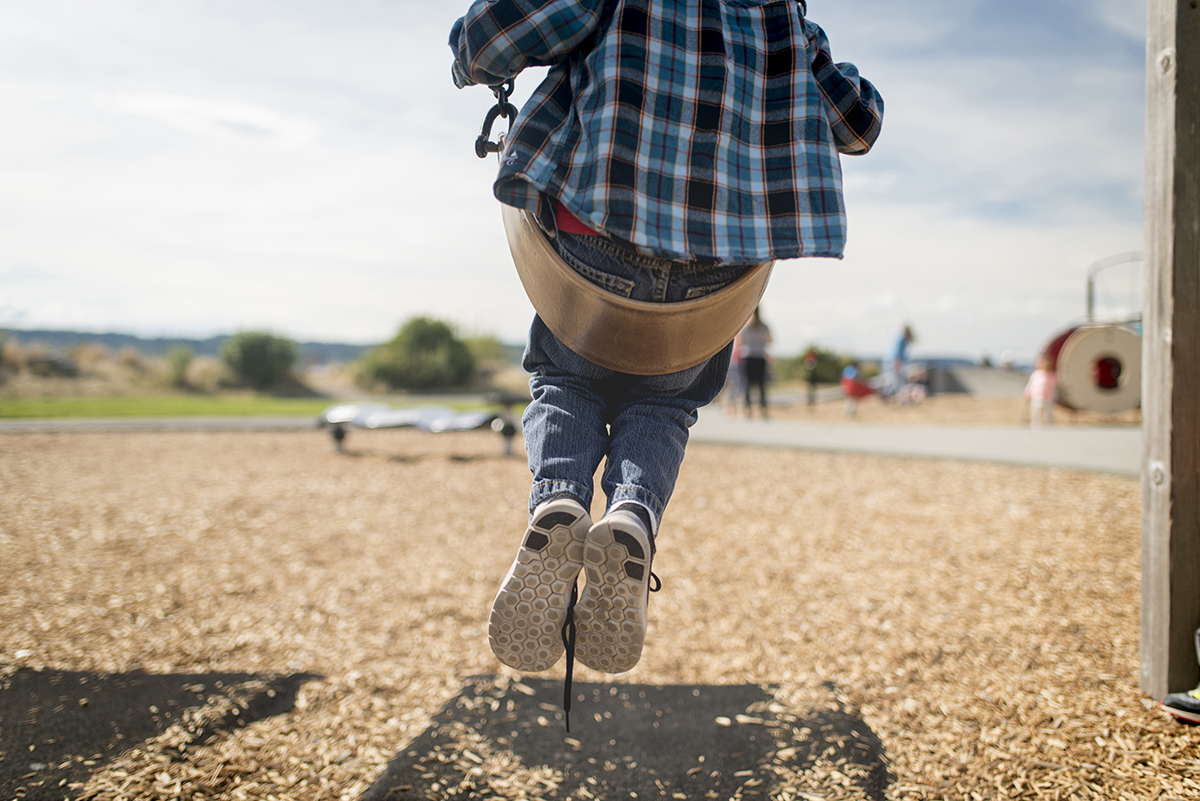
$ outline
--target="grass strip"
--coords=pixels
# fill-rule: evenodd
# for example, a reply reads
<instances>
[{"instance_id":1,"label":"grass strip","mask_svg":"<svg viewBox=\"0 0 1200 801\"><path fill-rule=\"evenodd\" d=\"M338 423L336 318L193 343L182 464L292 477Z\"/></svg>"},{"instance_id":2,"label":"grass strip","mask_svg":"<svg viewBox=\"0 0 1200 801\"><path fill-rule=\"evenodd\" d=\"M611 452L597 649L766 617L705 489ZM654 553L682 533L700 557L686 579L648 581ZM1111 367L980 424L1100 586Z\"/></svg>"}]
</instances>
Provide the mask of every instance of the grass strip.
<instances>
[{"instance_id":1,"label":"grass strip","mask_svg":"<svg viewBox=\"0 0 1200 801\"><path fill-rule=\"evenodd\" d=\"M0 399L0 418L125 417L252 416L317 415L334 402L325 398L287 398L246 394L206 396L202 395L122 396L38 397Z\"/></svg>"}]
</instances>

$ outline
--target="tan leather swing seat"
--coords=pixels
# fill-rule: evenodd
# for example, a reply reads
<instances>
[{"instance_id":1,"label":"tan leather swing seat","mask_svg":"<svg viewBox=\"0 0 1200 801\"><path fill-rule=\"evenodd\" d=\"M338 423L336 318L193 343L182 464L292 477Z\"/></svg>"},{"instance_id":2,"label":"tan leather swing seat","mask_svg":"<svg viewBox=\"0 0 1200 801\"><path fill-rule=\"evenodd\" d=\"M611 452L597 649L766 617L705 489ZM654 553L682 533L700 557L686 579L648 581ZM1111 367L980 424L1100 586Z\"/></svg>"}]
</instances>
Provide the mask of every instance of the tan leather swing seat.
<instances>
[{"instance_id":1,"label":"tan leather swing seat","mask_svg":"<svg viewBox=\"0 0 1200 801\"><path fill-rule=\"evenodd\" d=\"M711 358L732 340L752 314L767 286L773 262L758 264L729 285L700 298L670 303L631 300L606 291L583 278L563 261L529 212L502 204L503 221L515 266L530 302L552 333L574 352L595 363L618 372L640 375L661 375L687 369Z\"/></svg>"}]
</instances>

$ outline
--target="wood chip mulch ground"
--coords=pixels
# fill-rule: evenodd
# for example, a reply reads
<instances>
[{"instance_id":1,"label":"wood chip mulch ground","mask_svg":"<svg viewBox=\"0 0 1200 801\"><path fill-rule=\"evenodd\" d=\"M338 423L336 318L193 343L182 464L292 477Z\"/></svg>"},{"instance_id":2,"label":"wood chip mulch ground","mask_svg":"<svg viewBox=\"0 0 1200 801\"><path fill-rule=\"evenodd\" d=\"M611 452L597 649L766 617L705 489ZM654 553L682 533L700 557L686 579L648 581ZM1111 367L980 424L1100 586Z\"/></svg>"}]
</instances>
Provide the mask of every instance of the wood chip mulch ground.
<instances>
[{"instance_id":1,"label":"wood chip mulch ground","mask_svg":"<svg viewBox=\"0 0 1200 801\"><path fill-rule=\"evenodd\" d=\"M1200 797L1200 732L1167 719L1138 689L1139 484L1132 480L1069 471L707 445L692 446L663 528L655 569L665 587L651 599L651 623L643 662L629 674L610 678L579 667L571 733L563 730L559 668L536 677L501 669L485 643L487 607L523 530L529 475L521 457L505 459L492 433L354 432L343 456L317 431L306 433L13 434L0 437L0 797L114 799L652 798L897 799L1190 799Z\"/></svg>"}]
</instances>

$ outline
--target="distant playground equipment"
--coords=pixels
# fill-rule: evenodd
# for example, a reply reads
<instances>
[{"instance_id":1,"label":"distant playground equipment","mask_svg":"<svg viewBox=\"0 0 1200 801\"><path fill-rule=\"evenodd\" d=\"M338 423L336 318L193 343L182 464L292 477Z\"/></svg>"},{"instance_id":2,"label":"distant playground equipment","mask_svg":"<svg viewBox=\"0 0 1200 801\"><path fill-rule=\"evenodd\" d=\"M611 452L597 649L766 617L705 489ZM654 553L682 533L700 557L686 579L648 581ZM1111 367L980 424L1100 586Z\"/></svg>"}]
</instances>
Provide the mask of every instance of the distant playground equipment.
<instances>
[{"instance_id":1,"label":"distant playground equipment","mask_svg":"<svg viewBox=\"0 0 1200 801\"><path fill-rule=\"evenodd\" d=\"M491 393L484 398L487 402L501 407L500 412L479 410L459 411L443 406L423 406L408 408L393 408L381 403L354 403L336 404L323 410L317 420L317 428L329 428L336 450L343 452L349 428L354 427L368 430L411 427L434 433L476 430L489 427L502 437L502 453L507 457L513 454L513 439L518 431L513 410L516 405L528 403L529 397L506 393Z\"/></svg>"},{"instance_id":2,"label":"distant playground equipment","mask_svg":"<svg viewBox=\"0 0 1200 801\"><path fill-rule=\"evenodd\" d=\"M1132 329L1121 325L1086 325L1070 329L1058 335L1044 350L1058 379L1058 404L1068 409L1104 413L1115 413L1138 408L1141 402L1141 336Z\"/></svg>"},{"instance_id":3,"label":"distant playground equipment","mask_svg":"<svg viewBox=\"0 0 1200 801\"><path fill-rule=\"evenodd\" d=\"M900 405L912 405L920 403L926 399L928 392L925 385L919 381L910 379L896 391L893 400Z\"/></svg>"},{"instance_id":4,"label":"distant playground equipment","mask_svg":"<svg viewBox=\"0 0 1200 801\"><path fill-rule=\"evenodd\" d=\"M1053 337L1042 352L1048 359L1058 381L1058 404L1070 410L1115 413L1139 408L1141 404L1141 367L1142 351L1140 301L1136 313L1131 309L1123 316L1105 321L1097 320L1096 296L1096 275L1111 267L1142 262L1142 253L1134 252L1110 257L1096 262L1089 268L1087 283L1087 322L1067 329Z\"/></svg>"},{"instance_id":5,"label":"distant playground equipment","mask_svg":"<svg viewBox=\"0 0 1200 801\"><path fill-rule=\"evenodd\" d=\"M901 366L892 384L885 384L885 401L903 406L919 404L925 400L928 394L931 380L930 367L926 362L913 361Z\"/></svg>"},{"instance_id":6,"label":"distant playground equipment","mask_svg":"<svg viewBox=\"0 0 1200 801\"><path fill-rule=\"evenodd\" d=\"M882 375L870 380L864 378L857 363L846 368L843 372L840 383L844 404L844 417L854 417L857 411L858 403L863 399L872 395L877 395L885 402L906 406L922 403L929 394L929 384L932 379L930 365L913 362L905 368L901 383L896 387L889 386L887 376Z\"/></svg>"},{"instance_id":7,"label":"distant playground equipment","mask_svg":"<svg viewBox=\"0 0 1200 801\"><path fill-rule=\"evenodd\" d=\"M876 393L877 389L870 384L863 376L857 363L848 366L843 370L841 381L841 387L844 399L844 416L849 417L855 416L859 401L864 398Z\"/></svg>"}]
</instances>

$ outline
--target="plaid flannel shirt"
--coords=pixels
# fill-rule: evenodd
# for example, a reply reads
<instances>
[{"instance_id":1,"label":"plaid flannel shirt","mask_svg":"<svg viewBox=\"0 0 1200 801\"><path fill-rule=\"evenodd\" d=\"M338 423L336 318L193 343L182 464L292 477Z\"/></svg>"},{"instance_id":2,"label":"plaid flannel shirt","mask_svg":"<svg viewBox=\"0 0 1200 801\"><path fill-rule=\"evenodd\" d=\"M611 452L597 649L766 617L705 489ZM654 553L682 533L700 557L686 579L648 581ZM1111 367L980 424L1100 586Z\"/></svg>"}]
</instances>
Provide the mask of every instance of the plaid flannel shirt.
<instances>
[{"instance_id":1,"label":"plaid flannel shirt","mask_svg":"<svg viewBox=\"0 0 1200 801\"><path fill-rule=\"evenodd\" d=\"M476 0L450 32L455 85L497 84L531 66L552 67L510 130L494 191L500 202L537 212L540 192L558 199L583 222L648 254L685 261L697 257L741 264L796 257L840 257L845 246L846 226L839 155L867 153L881 132L883 100L852 64L833 63L826 35L793 0Z\"/></svg>"}]
</instances>

